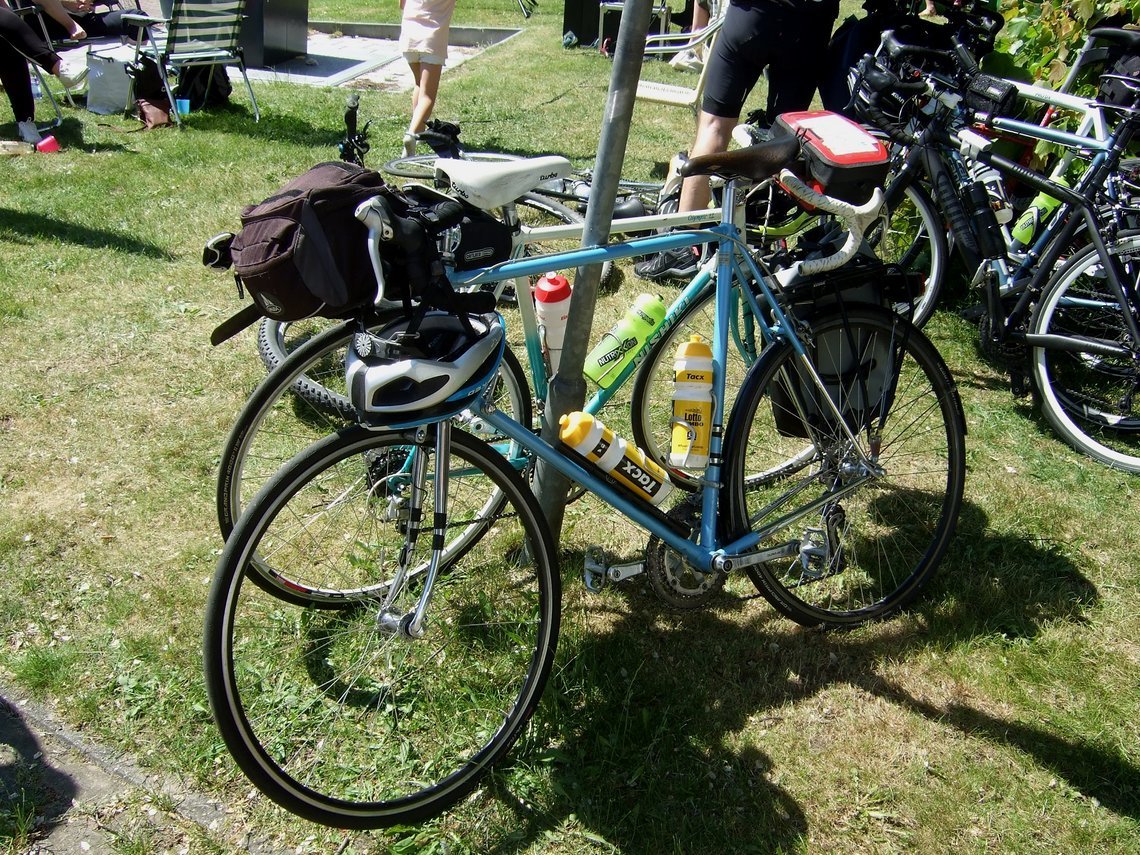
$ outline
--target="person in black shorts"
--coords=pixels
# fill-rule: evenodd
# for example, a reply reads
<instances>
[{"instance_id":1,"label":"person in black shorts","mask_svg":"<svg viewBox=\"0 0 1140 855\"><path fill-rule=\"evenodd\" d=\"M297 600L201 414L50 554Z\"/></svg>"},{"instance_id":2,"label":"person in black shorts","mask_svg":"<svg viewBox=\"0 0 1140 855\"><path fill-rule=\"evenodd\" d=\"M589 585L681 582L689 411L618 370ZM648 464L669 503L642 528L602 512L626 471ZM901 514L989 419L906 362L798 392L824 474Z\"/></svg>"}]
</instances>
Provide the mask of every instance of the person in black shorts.
<instances>
[{"instance_id":1,"label":"person in black shorts","mask_svg":"<svg viewBox=\"0 0 1140 855\"><path fill-rule=\"evenodd\" d=\"M738 124L745 101L766 68L768 73L767 115L774 117L780 113L808 109L815 93L834 21L838 14L838 0L730 0L722 26L711 53L696 135L690 157L726 151L734 127ZM645 279L690 278L697 270L697 257L688 247L662 253L634 266L636 274ZM680 212L707 208L710 198L708 179L697 177L684 181L679 201Z\"/></svg>"}]
</instances>

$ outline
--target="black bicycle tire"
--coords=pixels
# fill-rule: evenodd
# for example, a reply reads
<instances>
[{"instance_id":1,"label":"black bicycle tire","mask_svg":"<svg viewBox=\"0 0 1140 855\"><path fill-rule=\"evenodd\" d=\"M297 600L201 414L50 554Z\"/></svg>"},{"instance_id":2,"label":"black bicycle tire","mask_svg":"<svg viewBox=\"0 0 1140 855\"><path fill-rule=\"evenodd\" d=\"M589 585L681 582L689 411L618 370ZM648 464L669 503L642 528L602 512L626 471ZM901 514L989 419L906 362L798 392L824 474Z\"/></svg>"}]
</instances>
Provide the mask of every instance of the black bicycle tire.
<instances>
[{"instance_id":1,"label":"black bicycle tire","mask_svg":"<svg viewBox=\"0 0 1140 855\"><path fill-rule=\"evenodd\" d=\"M1030 350L1031 375L1042 413L1055 432L1071 447L1083 454L1110 467L1133 473L1140 473L1140 415L1127 418L1118 411L1110 411L1098 405L1099 401L1085 392L1069 388L1057 375L1052 366L1072 365L1093 383L1097 378L1120 377L1128 387L1135 383L1135 369L1130 360L1111 373L1103 363L1089 361L1109 359L1080 353L1071 354L1035 345ZM1102 264L1095 247L1090 244L1071 257L1051 277L1035 307L1028 331L1037 335L1051 334L1065 336L1091 332L1083 327L1089 324L1091 307L1088 297L1070 304L1061 320L1082 324L1082 330L1057 329L1055 324L1063 297L1087 268L1094 271ZM1108 245L1110 253L1140 253L1140 231L1126 231ZM1127 345L1126 332L1121 325L1111 343ZM1105 338L1104 319L1097 317L1097 338ZM1108 444L1113 439L1121 446L1134 448L1133 454ZM1121 390L1115 397L1118 402L1126 398L1130 390ZM1103 274L1089 277L1095 283L1103 283ZM1133 351L1138 343L1132 342Z\"/></svg>"},{"instance_id":2,"label":"black bicycle tire","mask_svg":"<svg viewBox=\"0 0 1140 855\"><path fill-rule=\"evenodd\" d=\"M286 344L286 333L293 323L263 318L258 327L258 351L260 359L268 372L272 372L287 359L291 352ZM300 374L293 381L293 392L316 406L348 418L352 417L354 413L352 405L346 396L334 392L305 374Z\"/></svg>"},{"instance_id":3,"label":"black bicycle tire","mask_svg":"<svg viewBox=\"0 0 1140 855\"><path fill-rule=\"evenodd\" d=\"M914 302L913 309L909 303L897 303L893 309L920 328L924 327L937 307L945 279L950 254L945 233L940 227L930 228L941 224L941 217L928 192L921 185L912 182L905 187L904 194L915 207L929 231L929 244L930 266L927 274L921 299ZM911 273L906 264L907 258L922 251L913 243L902 258L889 262L899 264L904 273ZM878 256L878 248L872 243Z\"/></svg>"},{"instance_id":4,"label":"black bicycle tire","mask_svg":"<svg viewBox=\"0 0 1140 855\"><path fill-rule=\"evenodd\" d=\"M635 373L631 405L631 427L635 444L653 460L669 472L671 481L677 486L689 491L698 490L701 473L687 471L670 464L668 457L669 450L663 432L671 415L665 412L672 389L672 364L680 340L687 341L692 331L701 334L706 341L711 341L711 321L710 308L715 302L715 291L711 287L699 295L683 310L669 330L653 342ZM650 400L654 392L661 393L663 399L655 407ZM694 329L697 316L705 318L707 322L699 324L700 329ZM725 413L729 412L730 402L726 400ZM726 392L732 384L727 381Z\"/></svg>"},{"instance_id":5,"label":"black bicycle tire","mask_svg":"<svg viewBox=\"0 0 1140 855\"><path fill-rule=\"evenodd\" d=\"M555 199L536 190L522 195L515 203L516 207L529 207L551 216L565 224L583 224L585 219L582 215ZM614 261L605 261L601 263L600 283L608 283L613 275L614 271Z\"/></svg>"},{"instance_id":6,"label":"black bicycle tire","mask_svg":"<svg viewBox=\"0 0 1140 855\"><path fill-rule=\"evenodd\" d=\"M845 525L853 507L857 523L863 509L854 505L861 494L875 497L865 511L876 527L875 536L843 537L839 571L809 576L806 566L792 587L777 578L768 562L744 568L756 587L780 613L805 626L849 627L890 616L911 603L939 566L954 533L962 503L965 477L965 422L955 383L936 348L922 332L890 311L868 306L854 306L813 319L811 327L815 341L849 323L850 329L886 333L890 342L900 341L914 367L906 367L905 387L896 388L881 439L884 475L838 501L838 525ZM753 367L730 416L725 443L725 514L729 542L753 529L746 493L753 490L748 471L750 433L758 424L764 435L755 439L752 448L774 447L777 458L781 431L769 427L780 422L768 391L794 371L794 349L785 342L769 349ZM905 438L894 435L894 428L915 428L924 417L940 425L946 444L933 450L932 461L946 460L944 483L916 462L906 472L907 460L895 453ZM836 607L807 602L791 588L810 592L817 581L827 603L826 589L846 581L867 586L876 600L850 608L845 600ZM836 430L837 443L820 454L819 485L844 477L841 453L830 456L847 440ZM920 541L906 561L909 571L896 581L892 561L883 559L889 548L910 549L913 541ZM810 473L787 486L785 495L801 489L800 497L806 500ZM913 476L916 484L931 483L928 491L894 482L904 475ZM932 427L914 442L928 445L936 429ZM800 554L782 560L797 574ZM757 493L757 502L770 508L773 496ZM928 506L936 516L932 522L919 517ZM859 566L854 570L845 561L852 551ZM868 582L857 581L866 559ZM918 377L922 389L910 389L911 375ZM883 585L870 570L892 577ZM875 593L881 586L893 589L880 597ZM800 419L789 407L781 412ZM824 460L833 474L823 475ZM790 508L783 504L778 513L787 514ZM873 504L882 495L882 509ZM785 530L798 526L798 521L786 525ZM766 421L770 409L775 421Z\"/></svg>"},{"instance_id":7,"label":"black bicycle tire","mask_svg":"<svg viewBox=\"0 0 1140 855\"><path fill-rule=\"evenodd\" d=\"M540 700L552 666L558 636L560 591L557 550L540 507L525 483L494 449L461 431L453 431L450 453L489 478L514 509L506 519L521 526L520 554L528 564L522 571L535 587L535 604L528 620L534 624L533 644L517 640L500 654L526 670L520 682L504 683L503 710L498 718L472 701L467 718L484 717L488 726L471 724L471 746L442 745L453 763L417 791L410 775L398 777L407 794L380 794L380 775L345 784L340 769L345 745L375 754L374 742L391 746L396 739L376 739L380 730L397 730L396 737L413 742L422 736L410 731L399 732L401 718L412 719L412 713L387 714L378 701L409 690L396 682L370 690L378 700L345 711L345 724L333 719L334 709L354 706L349 692L340 693L326 671L336 678L372 650L351 650L343 662L330 662L337 636L353 641L348 631L320 630L320 611L306 610L294 622L278 620L272 628L257 620L247 638L265 646L274 685L286 686L290 678L295 688L280 696L235 662L235 649L243 656L255 654L248 644L234 642L233 634L244 626L243 607L274 613L273 598L263 607L255 585L247 590L249 601L242 600L246 561L278 514L304 485L340 462L380 449L414 444L414 434L382 433L352 426L313 446L283 469L236 528L223 551L207 602L203 647L205 683L216 724L233 758L256 787L279 805L308 820L336 827L362 829L417 823L442 812L468 794L515 743ZM369 610L358 625L373 626L371 648L400 644L406 658L425 655L419 644L444 644L448 633L462 632L445 620L429 623L425 641L408 640L398 634L381 634ZM440 575L432 613L448 618L464 612L446 609L440 602L449 581L461 586L487 567L463 570L449 567ZM310 647L315 643L331 658L309 665ZM322 731L318 741L306 716L310 709ZM359 787L356 802L350 792L324 792L339 787ZM456 707L449 707L456 731L463 722ZM412 666L403 677L415 685L419 672ZM273 718L275 705L287 708L287 719ZM264 746L259 731L273 737L274 747ZM428 647L428 668L440 651ZM421 766L416 781L434 774ZM303 694L308 703L294 703L294 693ZM296 658L291 657L289 643L299 644ZM495 614L502 614L503 604L495 600ZM448 734L447 741L456 743L461 736ZM458 649L447 645L454 660ZM310 755L324 762L308 763Z\"/></svg>"}]
</instances>

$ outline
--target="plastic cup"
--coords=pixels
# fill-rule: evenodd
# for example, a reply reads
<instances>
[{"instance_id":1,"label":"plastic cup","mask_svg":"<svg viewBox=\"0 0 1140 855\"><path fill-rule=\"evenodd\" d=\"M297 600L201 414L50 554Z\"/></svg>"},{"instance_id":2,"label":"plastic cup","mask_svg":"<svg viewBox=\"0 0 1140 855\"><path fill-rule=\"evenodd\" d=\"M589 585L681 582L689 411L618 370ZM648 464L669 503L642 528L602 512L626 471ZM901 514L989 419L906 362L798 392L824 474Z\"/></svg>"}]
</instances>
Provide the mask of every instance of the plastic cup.
<instances>
[{"instance_id":1,"label":"plastic cup","mask_svg":"<svg viewBox=\"0 0 1140 855\"><path fill-rule=\"evenodd\" d=\"M36 144L36 151L43 153L50 153L60 151L61 147L57 139L53 136L49 135Z\"/></svg>"},{"instance_id":2,"label":"plastic cup","mask_svg":"<svg viewBox=\"0 0 1140 855\"><path fill-rule=\"evenodd\" d=\"M191 111L190 107L190 103L188 99L176 99L176 109L179 116L183 117L188 116Z\"/></svg>"}]
</instances>

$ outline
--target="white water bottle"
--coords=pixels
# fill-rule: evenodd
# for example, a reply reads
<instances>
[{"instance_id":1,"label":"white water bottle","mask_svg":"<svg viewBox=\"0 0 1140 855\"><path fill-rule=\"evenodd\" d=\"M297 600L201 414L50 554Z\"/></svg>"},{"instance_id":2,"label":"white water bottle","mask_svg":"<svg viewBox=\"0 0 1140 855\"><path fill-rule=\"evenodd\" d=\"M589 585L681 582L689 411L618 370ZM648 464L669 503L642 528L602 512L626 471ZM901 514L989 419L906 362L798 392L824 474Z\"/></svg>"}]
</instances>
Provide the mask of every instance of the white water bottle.
<instances>
[{"instance_id":1,"label":"white water bottle","mask_svg":"<svg viewBox=\"0 0 1140 855\"><path fill-rule=\"evenodd\" d=\"M711 347L699 336L694 334L688 342L682 343L678 349L674 364L673 414L671 447L669 465L691 469L702 469L708 464L713 398L713 363Z\"/></svg>"},{"instance_id":2,"label":"white water bottle","mask_svg":"<svg viewBox=\"0 0 1140 855\"><path fill-rule=\"evenodd\" d=\"M537 317L551 376L557 373L563 346L571 296L571 287L566 277L553 273L547 273L539 280L535 287L534 293Z\"/></svg>"},{"instance_id":3,"label":"white water bottle","mask_svg":"<svg viewBox=\"0 0 1140 855\"><path fill-rule=\"evenodd\" d=\"M653 505L660 505L674 489L665 471L650 459L638 448L616 435L599 420L584 412L573 412L560 417L560 440L613 477L617 482Z\"/></svg>"}]
</instances>

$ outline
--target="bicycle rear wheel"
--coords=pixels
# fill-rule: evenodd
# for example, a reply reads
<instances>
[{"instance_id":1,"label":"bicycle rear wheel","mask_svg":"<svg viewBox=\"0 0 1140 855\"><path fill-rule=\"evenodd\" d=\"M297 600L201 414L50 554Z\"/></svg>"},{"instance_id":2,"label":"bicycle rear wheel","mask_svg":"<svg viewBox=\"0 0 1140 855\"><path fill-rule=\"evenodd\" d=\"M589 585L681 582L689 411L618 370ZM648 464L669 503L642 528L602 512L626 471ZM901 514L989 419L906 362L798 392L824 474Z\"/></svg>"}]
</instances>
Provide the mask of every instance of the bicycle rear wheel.
<instances>
[{"instance_id":1,"label":"bicycle rear wheel","mask_svg":"<svg viewBox=\"0 0 1140 855\"><path fill-rule=\"evenodd\" d=\"M295 555L332 579L353 578L362 589L394 575L395 565L409 541L407 520L390 514L391 497L410 489L411 474L401 466L379 481L365 477L371 460L423 455L429 520L432 486L438 475L433 439L418 445L413 435L350 428L315 445L284 468L235 529L219 562L206 609L204 664L208 699L223 739L240 768L263 793L283 807L311 821L344 828L371 828L419 822L439 813L468 794L517 739L540 699L552 663L558 633L560 592L554 543L536 501L521 479L490 446L457 430L452 433L446 526L479 526L485 534L463 553L446 559L434 584L423 636L411 637L384 617L413 610L422 590L425 574L415 574L382 615L380 599L362 599L341 610L288 602L251 583L250 562L256 552ZM410 564L426 563L433 537L427 529L411 544ZM484 497L496 491L505 501L489 527L484 516Z\"/></svg>"},{"instance_id":2,"label":"bicycle rear wheel","mask_svg":"<svg viewBox=\"0 0 1140 855\"><path fill-rule=\"evenodd\" d=\"M783 553L746 569L754 584L779 612L804 625L849 626L890 615L910 603L938 566L952 536L961 505L965 474L964 419L954 383L937 350L917 328L891 312L870 307L852 308L812 320L808 354L863 451L882 471L864 470L839 422L826 414L818 388L810 384L790 344L773 347L756 363L739 394L729 420L725 446L725 488L729 541L751 532L764 533L759 548L785 546ZM800 456L808 443L812 457L793 473L786 470L787 462ZM786 477L773 479L768 473L783 468Z\"/></svg>"},{"instance_id":3,"label":"bicycle rear wheel","mask_svg":"<svg viewBox=\"0 0 1140 855\"><path fill-rule=\"evenodd\" d=\"M1029 331L1034 334L1059 336L1071 342L1106 343L1124 348L1128 355L1118 356L1084 350L1072 351L1051 347L1031 347L1030 359L1034 383L1046 420L1070 446L1105 465L1140 474L1140 403L1136 400L1140 385L1140 369L1135 358L1140 343L1132 340L1124 323L1124 310L1109 288L1106 269L1094 246L1088 246L1072 257L1049 281L1035 310ZM1109 250L1125 275L1124 289L1135 297L1140 287L1140 233L1129 233L1109 244Z\"/></svg>"}]
</instances>

